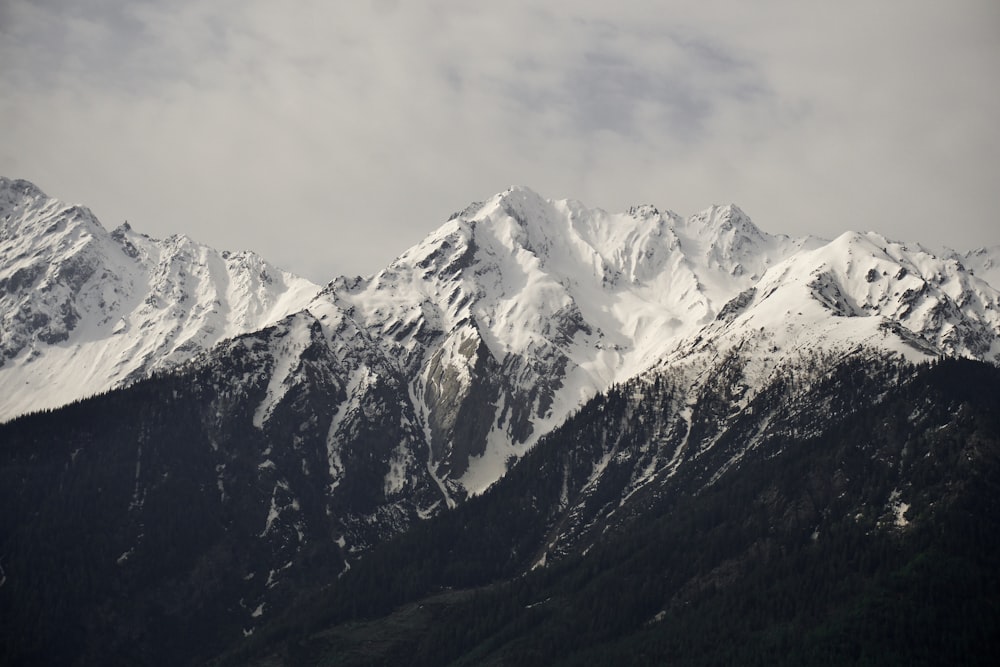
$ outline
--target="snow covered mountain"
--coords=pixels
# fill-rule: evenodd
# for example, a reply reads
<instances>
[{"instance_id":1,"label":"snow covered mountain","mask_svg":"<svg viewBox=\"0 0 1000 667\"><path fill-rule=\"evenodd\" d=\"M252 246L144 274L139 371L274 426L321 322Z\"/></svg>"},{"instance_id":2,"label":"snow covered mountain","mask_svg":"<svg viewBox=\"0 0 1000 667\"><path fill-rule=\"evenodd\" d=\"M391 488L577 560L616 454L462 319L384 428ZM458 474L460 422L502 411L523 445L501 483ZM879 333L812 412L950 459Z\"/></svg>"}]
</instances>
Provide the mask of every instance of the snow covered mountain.
<instances>
[{"instance_id":1,"label":"snow covered mountain","mask_svg":"<svg viewBox=\"0 0 1000 667\"><path fill-rule=\"evenodd\" d=\"M778 369L798 364L803 357L821 352L850 353L863 348L896 355L915 362L941 356L963 357L998 363L1000 359L1000 292L955 257L937 257L918 245L890 241L876 233L846 232L835 240L777 263L752 286L732 298L712 322L663 357L659 366L693 367L707 364L733 350L749 363L751 384L761 384ZM970 254L987 266L995 254L985 250Z\"/></svg>"},{"instance_id":2,"label":"snow covered mountain","mask_svg":"<svg viewBox=\"0 0 1000 667\"><path fill-rule=\"evenodd\" d=\"M670 416L673 430L691 431L696 396L717 390L726 368L740 368L726 394L738 406L748 405L787 370L863 350L917 361L951 354L995 362L1000 351L1000 293L956 261L870 234L847 233L832 242L770 235L758 229L737 206L716 207L686 219L646 206L618 214L588 209L578 202L548 200L525 188L514 188L465 209L373 277L335 279L302 311L269 328L223 344L194 362L212 372L219 414L243 414L266 444L251 453L257 469L254 485L271 489L275 503L259 512L262 532L285 535L280 544L283 562L294 562L302 544L332 531L346 559L493 484L544 435L559 425L588 399L636 375L669 373L691 399ZM654 478L653 473L686 459L658 452L632 483L635 488ZM298 508L319 482L325 487L321 515L335 520L311 520Z\"/></svg>"},{"instance_id":3,"label":"snow covered mountain","mask_svg":"<svg viewBox=\"0 0 1000 667\"><path fill-rule=\"evenodd\" d=\"M37 380L62 402L164 369L173 369L91 401L0 425L0 552L14 554L4 562L11 619L38 587L76 590L76 606L37 608L53 629L80 625L75 613L107 623L89 650L96 665L107 641L134 647L132 632L148 634L136 662L169 662L171 624L133 626L155 609L184 609L170 616L187 632L205 636L205 652L257 631L308 590L346 578L373 548L456 505L471 506L517 462L518 506L544 510L532 536L516 538L534 552L529 566L581 552L632 512L645 513L660 493L697 494L749 459L778 455L786 438L848 422L858 409L851 376L867 369L865 401L876 404L884 382L900 386L920 376L903 362L957 356L1000 362L1000 293L991 285L1000 257L997 247L961 255L888 240L875 233L848 232L832 241L769 235L735 206L715 207L687 218L644 205L616 215L516 187L464 209L373 277L337 278L321 290L268 266L254 256L220 254L176 237L158 243L124 227L106 234L86 210L58 204L24 182L3 182L1 386L8 411L23 411ZM86 529L77 569L102 573L32 584L34 548L66 553L61 536ZM126 600L111 599L110 581L129 581ZM547 435L544 465L526 454ZM502 507L481 521L486 525L518 514ZM194 523L176 507L190 508L200 519ZM549 505L536 503L544 484Z\"/></svg>"},{"instance_id":4,"label":"snow covered mountain","mask_svg":"<svg viewBox=\"0 0 1000 667\"><path fill-rule=\"evenodd\" d=\"M225 338L258 329L302 308L320 288L308 281L274 267L252 252L221 253L179 235L159 241L132 230L127 223L108 233L88 209L61 203L27 181L0 178L0 387L0 420L28 411L50 408L174 367Z\"/></svg>"},{"instance_id":5,"label":"snow covered mountain","mask_svg":"<svg viewBox=\"0 0 1000 667\"><path fill-rule=\"evenodd\" d=\"M687 220L646 206L619 215L591 210L574 201L550 201L521 186L467 208L372 278L333 281L308 308L335 342L352 373L369 373L366 365L350 361L357 335L408 383L408 399L431 448L430 467L447 493L479 492L502 475L509 457L516 457L592 395L653 365L680 340L708 324L731 298L760 279L769 266L821 242L765 235L737 207L714 208Z\"/></svg>"},{"instance_id":6,"label":"snow covered mountain","mask_svg":"<svg viewBox=\"0 0 1000 667\"><path fill-rule=\"evenodd\" d=\"M408 402L431 450L427 465L445 493L480 492L502 475L510 458L518 456L593 395L655 366L693 366L702 357L742 348L764 374L811 351L872 347L916 359L945 354L994 361L1000 359L1000 301L996 290L953 258L939 258L918 247L888 241L876 234L848 233L829 243L815 238L795 239L763 233L736 206L716 207L686 219L645 205L617 215L588 209L578 202L548 200L521 186L464 210L372 278L335 280L308 307L337 351L349 400L361 377L375 372L365 359L376 359L405 382ZM983 250L978 261L986 268L995 253Z\"/></svg>"}]
</instances>

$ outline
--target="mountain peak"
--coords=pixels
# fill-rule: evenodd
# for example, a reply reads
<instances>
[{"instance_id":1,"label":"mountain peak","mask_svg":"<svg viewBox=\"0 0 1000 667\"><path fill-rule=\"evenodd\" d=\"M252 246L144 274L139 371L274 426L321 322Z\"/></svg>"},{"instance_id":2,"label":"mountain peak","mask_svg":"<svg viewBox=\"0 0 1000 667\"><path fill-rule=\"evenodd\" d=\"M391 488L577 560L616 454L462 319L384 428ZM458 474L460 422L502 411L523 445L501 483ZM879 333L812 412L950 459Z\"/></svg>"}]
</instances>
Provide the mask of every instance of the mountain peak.
<instances>
[{"instance_id":1,"label":"mountain peak","mask_svg":"<svg viewBox=\"0 0 1000 667\"><path fill-rule=\"evenodd\" d=\"M21 198L46 198L47 196L41 189L32 182L22 179L12 179L0 176L0 193L6 194L6 199L12 202L14 196Z\"/></svg>"},{"instance_id":2,"label":"mountain peak","mask_svg":"<svg viewBox=\"0 0 1000 667\"><path fill-rule=\"evenodd\" d=\"M495 199L497 207L509 214L522 225L546 218L543 213L544 209L550 205L551 201L543 197L533 190L525 186L512 186L503 192L498 194Z\"/></svg>"},{"instance_id":3,"label":"mountain peak","mask_svg":"<svg viewBox=\"0 0 1000 667\"><path fill-rule=\"evenodd\" d=\"M657 207L651 204L642 204L640 205L634 205L629 207L626 212L630 216L638 218L648 218L661 216L661 213Z\"/></svg>"},{"instance_id":4,"label":"mountain peak","mask_svg":"<svg viewBox=\"0 0 1000 667\"><path fill-rule=\"evenodd\" d=\"M529 198L535 198L542 199L541 195L530 187L525 185L516 184L510 186L505 190L497 195L498 198L514 197Z\"/></svg>"},{"instance_id":5,"label":"mountain peak","mask_svg":"<svg viewBox=\"0 0 1000 667\"><path fill-rule=\"evenodd\" d=\"M255 330L305 306L319 289L313 284L260 261L231 261L229 257L180 235L161 241L133 231L127 222L108 232L89 209L49 197L29 181L0 178L0 330L0 368L4 390L0 392L0 420L30 410L53 407L145 376L149 371L170 368L227 337ZM75 374L64 371L68 368L85 370Z\"/></svg>"},{"instance_id":6,"label":"mountain peak","mask_svg":"<svg viewBox=\"0 0 1000 667\"><path fill-rule=\"evenodd\" d=\"M723 206L715 205L692 216L689 221L691 227L718 235L734 231L760 237L762 233L745 212L736 205L731 203Z\"/></svg>"}]
</instances>

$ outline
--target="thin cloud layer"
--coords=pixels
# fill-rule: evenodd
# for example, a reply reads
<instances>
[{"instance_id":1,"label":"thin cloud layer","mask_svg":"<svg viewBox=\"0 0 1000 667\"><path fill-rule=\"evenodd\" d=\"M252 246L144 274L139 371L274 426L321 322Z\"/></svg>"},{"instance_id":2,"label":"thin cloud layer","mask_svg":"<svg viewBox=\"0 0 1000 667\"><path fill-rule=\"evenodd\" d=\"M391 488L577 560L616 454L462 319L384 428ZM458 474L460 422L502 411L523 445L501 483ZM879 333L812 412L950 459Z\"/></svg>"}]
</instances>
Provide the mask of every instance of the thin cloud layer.
<instances>
[{"instance_id":1,"label":"thin cloud layer","mask_svg":"<svg viewBox=\"0 0 1000 667\"><path fill-rule=\"evenodd\" d=\"M521 182L550 197L571 197L615 211L634 203L652 203L687 215L715 203L736 202L768 231L831 236L849 228L963 248L999 243L990 200L998 175L1000 94L991 81L1000 62L1000 10L994 2L694 3L510 2L488 8L461 2L191 2L93 0L65 7L58 0L9 0L0 6L0 109L0 174L31 179L55 196L90 205L108 227L126 220L155 237L181 232L221 248L251 248L316 280L376 270L468 202Z\"/></svg>"}]
</instances>

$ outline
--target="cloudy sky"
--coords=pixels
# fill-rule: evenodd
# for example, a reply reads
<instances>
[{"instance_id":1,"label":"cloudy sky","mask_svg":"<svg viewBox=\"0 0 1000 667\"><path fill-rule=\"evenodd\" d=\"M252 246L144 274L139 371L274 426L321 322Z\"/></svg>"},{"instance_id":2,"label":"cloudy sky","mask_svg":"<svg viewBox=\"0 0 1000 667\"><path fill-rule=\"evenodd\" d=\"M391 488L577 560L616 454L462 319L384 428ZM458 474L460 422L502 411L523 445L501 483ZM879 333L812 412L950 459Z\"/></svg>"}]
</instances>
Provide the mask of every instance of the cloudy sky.
<instances>
[{"instance_id":1,"label":"cloudy sky","mask_svg":"<svg viewBox=\"0 0 1000 667\"><path fill-rule=\"evenodd\" d=\"M898 238L965 249L1000 243L997 200L1000 180L1000 4L996 0L684 1L576 0L540 2L253 0L0 0L0 175L30 179L53 197L90 206L109 229L125 221L157 238L180 232L222 249L254 249L284 267L323 282L337 275L374 272L469 203L521 183L550 198L575 198L610 211L645 202L688 215L716 203L737 203L766 231L832 237L847 229L874 230Z\"/></svg>"}]
</instances>

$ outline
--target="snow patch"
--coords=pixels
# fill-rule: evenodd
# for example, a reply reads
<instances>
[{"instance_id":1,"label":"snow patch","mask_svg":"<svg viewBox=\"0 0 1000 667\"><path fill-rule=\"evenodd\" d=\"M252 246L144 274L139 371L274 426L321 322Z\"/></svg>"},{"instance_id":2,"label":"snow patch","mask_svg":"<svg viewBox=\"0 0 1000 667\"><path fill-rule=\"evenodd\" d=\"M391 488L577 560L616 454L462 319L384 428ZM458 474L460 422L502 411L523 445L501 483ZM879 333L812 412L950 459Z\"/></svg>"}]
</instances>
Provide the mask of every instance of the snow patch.
<instances>
[{"instance_id":1,"label":"snow patch","mask_svg":"<svg viewBox=\"0 0 1000 667\"><path fill-rule=\"evenodd\" d=\"M366 366L362 366L354 371L350 377L345 392L346 399L337 407L331 420L326 439L328 470L330 481L329 489L331 492L338 487L345 469L339 452L339 432L342 424L351 411L359 409L364 393L364 389L375 379L371 370Z\"/></svg>"},{"instance_id":2,"label":"snow patch","mask_svg":"<svg viewBox=\"0 0 1000 667\"><path fill-rule=\"evenodd\" d=\"M889 499L889 506L894 518L893 524L897 527L904 528L910 524L905 515L910 508L910 504L902 501L899 489L894 489L891 493Z\"/></svg>"},{"instance_id":3,"label":"snow patch","mask_svg":"<svg viewBox=\"0 0 1000 667\"><path fill-rule=\"evenodd\" d=\"M253 425L261 430L264 424L270 417L277 405L297 379L295 373L300 367L302 354L311 343L310 314L297 314L279 325L282 331L272 349L273 365L265 397L258 406L253 417Z\"/></svg>"}]
</instances>

